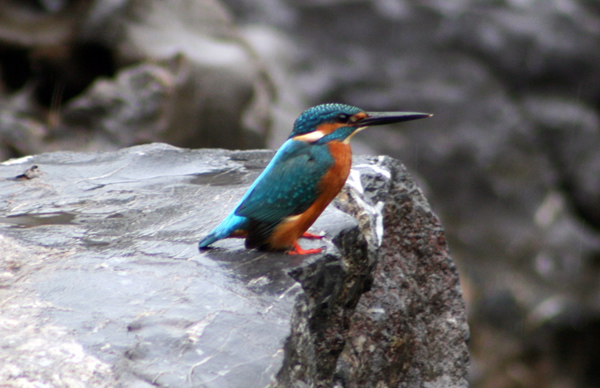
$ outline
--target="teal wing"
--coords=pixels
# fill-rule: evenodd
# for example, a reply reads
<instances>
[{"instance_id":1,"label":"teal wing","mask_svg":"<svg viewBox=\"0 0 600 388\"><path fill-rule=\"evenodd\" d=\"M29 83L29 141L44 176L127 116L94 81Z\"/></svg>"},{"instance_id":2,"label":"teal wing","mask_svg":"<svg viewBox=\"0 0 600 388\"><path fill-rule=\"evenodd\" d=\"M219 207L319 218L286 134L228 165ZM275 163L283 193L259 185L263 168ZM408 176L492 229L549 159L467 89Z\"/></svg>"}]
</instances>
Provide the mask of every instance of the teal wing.
<instances>
[{"instance_id":1,"label":"teal wing","mask_svg":"<svg viewBox=\"0 0 600 388\"><path fill-rule=\"evenodd\" d=\"M300 214L307 210L319 195L319 186L321 179L331 167L334 162L326 145L315 145L289 139L280 149L269 165L257 180L235 211L235 215L245 217L251 220L249 235L252 241L248 242L250 246L261 246L276 226L287 217Z\"/></svg>"}]
</instances>

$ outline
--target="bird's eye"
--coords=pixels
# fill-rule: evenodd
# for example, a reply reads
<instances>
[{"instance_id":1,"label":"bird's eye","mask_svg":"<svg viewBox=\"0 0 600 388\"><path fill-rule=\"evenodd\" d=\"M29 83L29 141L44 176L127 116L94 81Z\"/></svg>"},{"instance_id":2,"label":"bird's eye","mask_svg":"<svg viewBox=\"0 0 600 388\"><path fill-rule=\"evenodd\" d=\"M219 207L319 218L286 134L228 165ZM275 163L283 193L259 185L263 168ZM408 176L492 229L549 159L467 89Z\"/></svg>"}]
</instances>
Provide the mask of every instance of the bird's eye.
<instances>
[{"instance_id":1,"label":"bird's eye","mask_svg":"<svg viewBox=\"0 0 600 388\"><path fill-rule=\"evenodd\" d=\"M336 116L336 121L340 122L341 123L345 123L349 121L350 117L348 114L341 113Z\"/></svg>"}]
</instances>

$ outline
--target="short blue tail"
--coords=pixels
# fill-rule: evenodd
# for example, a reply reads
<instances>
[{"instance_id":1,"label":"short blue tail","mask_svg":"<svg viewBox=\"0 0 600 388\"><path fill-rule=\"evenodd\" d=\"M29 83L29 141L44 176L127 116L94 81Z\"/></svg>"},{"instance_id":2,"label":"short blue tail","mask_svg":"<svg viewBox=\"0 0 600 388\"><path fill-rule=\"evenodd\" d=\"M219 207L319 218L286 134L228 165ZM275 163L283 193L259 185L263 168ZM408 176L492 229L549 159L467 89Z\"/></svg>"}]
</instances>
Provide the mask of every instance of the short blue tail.
<instances>
[{"instance_id":1,"label":"short blue tail","mask_svg":"<svg viewBox=\"0 0 600 388\"><path fill-rule=\"evenodd\" d=\"M226 218L205 237L199 242L199 249L205 249L211 244L217 241L228 237L233 234L237 230L247 230L250 222L248 218L235 215L232 211Z\"/></svg>"}]
</instances>

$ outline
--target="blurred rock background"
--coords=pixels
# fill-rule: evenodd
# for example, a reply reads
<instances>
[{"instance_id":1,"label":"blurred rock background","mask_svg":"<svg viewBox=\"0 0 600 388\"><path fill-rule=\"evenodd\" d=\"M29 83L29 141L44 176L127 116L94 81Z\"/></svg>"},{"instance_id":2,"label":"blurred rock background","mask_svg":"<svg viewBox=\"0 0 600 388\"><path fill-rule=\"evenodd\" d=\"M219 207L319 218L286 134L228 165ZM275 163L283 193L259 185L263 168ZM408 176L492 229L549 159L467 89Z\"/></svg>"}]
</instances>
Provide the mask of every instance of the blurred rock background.
<instances>
[{"instance_id":1,"label":"blurred rock background","mask_svg":"<svg viewBox=\"0 0 600 388\"><path fill-rule=\"evenodd\" d=\"M400 128L374 128L356 137L355 152L398 157L420 181L432 205L443 220L469 306L472 357L471 382L473 387L596 387L600 385L600 4L591 0L440 1L352 0L6 0L0 2L0 160L55 150L104 150L157 141L185 147L277 148L289 133L294 119L306 107L323 102L343 102L373 110L415 110L435 113L434 118Z\"/></svg>"}]
</instances>

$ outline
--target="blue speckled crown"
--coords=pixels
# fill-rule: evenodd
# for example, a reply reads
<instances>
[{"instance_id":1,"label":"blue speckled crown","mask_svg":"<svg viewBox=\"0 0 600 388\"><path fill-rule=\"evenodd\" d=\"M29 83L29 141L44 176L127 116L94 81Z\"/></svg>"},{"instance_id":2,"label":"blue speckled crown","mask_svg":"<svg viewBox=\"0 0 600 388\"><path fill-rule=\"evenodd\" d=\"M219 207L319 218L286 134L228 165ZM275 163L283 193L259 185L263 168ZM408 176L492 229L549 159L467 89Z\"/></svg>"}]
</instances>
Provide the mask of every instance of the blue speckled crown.
<instances>
[{"instance_id":1,"label":"blue speckled crown","mask_svg":"<svg viewBox=\"0 0 600 388\"><path fill-rule=\"evenodd\" d=\"M302 113L294 123L294 128L290 136L293 137L314 131L318 125L327 122L333 122L336 116L342 113L350 115L353 115L362 111L360 108L348 105L336 103L332 103L328 104L324 104L309 108Z\"/></svg>"}]
</instances>

